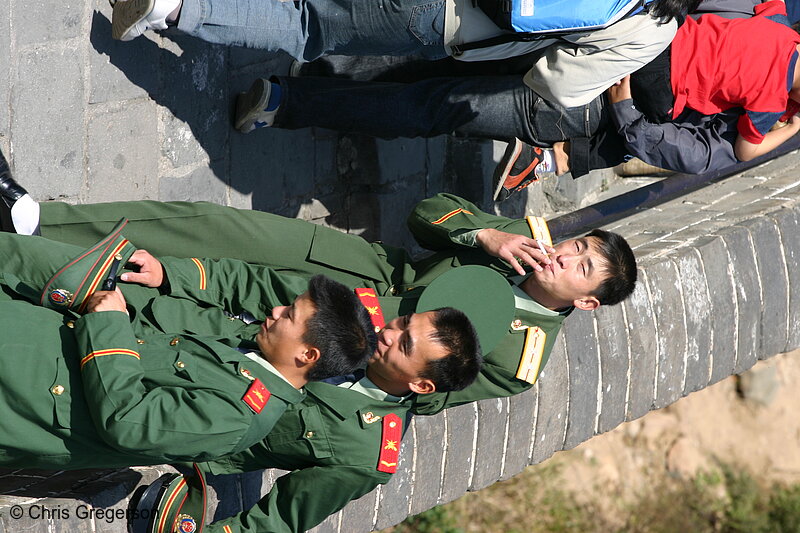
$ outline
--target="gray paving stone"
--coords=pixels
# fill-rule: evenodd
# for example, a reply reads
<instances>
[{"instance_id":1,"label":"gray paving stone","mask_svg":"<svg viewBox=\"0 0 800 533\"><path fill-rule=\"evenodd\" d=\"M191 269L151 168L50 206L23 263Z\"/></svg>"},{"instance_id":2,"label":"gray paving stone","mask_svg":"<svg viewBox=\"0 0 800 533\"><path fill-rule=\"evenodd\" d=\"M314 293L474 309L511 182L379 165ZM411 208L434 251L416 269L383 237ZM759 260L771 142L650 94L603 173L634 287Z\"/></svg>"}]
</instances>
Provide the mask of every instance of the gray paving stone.
<instances>
[{"instance_id":1,"label":"gray paving stone","mask_svg":"<svg viewBox=\"0 0 800 533\"><path fill-rule=\"evenodd\" d=\"M628 386L628 372L630 363L628 334L622 305L602 306L595 311L594 316L596 322L598 350L601 368L600 372L601 376L601 409L598 421L597 433L602 433L610 430L625 421L626 401Z\"/></svg>"},{"instance_id":2,"label":"gray paving stone","mask_svg":"<svg viewBox=\"0 0 800 533\"><path fill-rule=\"evenodd\" d=\"M749 232L744 228L738 225L720 233L726 244L730 258L735 285L737 322L737 355L734 372L738 374L750 368L757 361L758 337L760 330L761 300L757 266L755 261L753 244Z\"/></svg>"},{"instance_id":3,"label":"gray paving stone","mask_svg":"<svg viewBox=\"0 0 800 533\"><path fill-rule=\"evenodd\" d=\"M525 392L509 397L509 411L508 434L505 447L505 459L501 479L507 479L519 473L529 465L531 449L533 443L538 399L538 387L535 386Z\"/></svg>"},{"instance_id":4,"label":"gray paving stone","mask_svg":"<svg viewBox=\"0 0 800 533\"><path fill-rule=\"evenodd\" d=\"M129 102L125 107L114 105L92 114L89 125L88 160L88 189L85 196L87 202L104 202L120 200L147 199L158 199L158 182L159 142L156 127L156 113L151 103L146 101Z\"/></svg>"},{"instance_id":5,"label":"gray paving stone","mask_svg":"<svg viewBox=\"0 0 800 533\"><path fill-rule=\"evenodd\" d=\"M24 5L24 9L12 9L12 22L18 46L22 47L33 44L62 40L80 36L83 30L85 8L87 0L66 0L58 4L58 9L54 9L52 2L45 0L27 0Z\"/></svg>"},{"instance_id":6,"label":"gray paving stone","mask_svg":"<svg viewBox=\"0 0 800 533\"><path fill-rule=\"evenodd\" d=\"M162 91L161 74L159 67L159 58L164 51L148 36L139 38L130 43L112 40L110 19L112 10L108 2L95 2L101 10L95 10L92 15L89 46L97 53L89 53L89 97L88 102L92 104L126 100L145 97L149 94L156 96Z\"/></svg>"},{"instance_id":7,"label":"gray paving stone","mask_svg":"<svg viewBox=\"0 0 800 533\"><path fill-rule=\"evenodd\" d=\"M668 239L670 240L661 240L657 242L653 242L638 247L634 249L636 256L640 261L646 259L652 260L667 257L683 244L683 242L678 240Z\"/></svg>"},{"instance_id":8,"label":"gray paving stone","mask_svg":"<svg viewBox=\"0 0 800 533\"><path fill-rule=\"evenodd\" d=\"M173 177L164 176L159 180L158 199L165 201L175 200L186 201L207 201L225 205L227 198L227 191L226 184L218 179L208 167L201 166L185 176Z\"/></svg>"},{"instance_id":9,"label":"gray paving stone","mask_svg":"<svg viewBox=\"0 0 800 533\"><path fill-rule=\"evenodd\" d=\"M683 302L678 271L671 260L666 259L648 265L648 285L656 320L658 355L656 382L655 408L660 408L676 401L682 396L685 378L686 330L683 314Z\"/></svg>"},{"instance_id":10,"label":"gray paving stone","mask_svg":"<svg viewBox=\"0 0 800 533\"><path fill-rule=\"evenodd\" d=\"M0 55L0 71L3 75L0 78L0 147L8 159L10 152L7 145L10 132L10 91L13 78L11 75L11 46L10 15L10 0L0 0L0 49L8 52Z\"/></svg>"},{"instance_id":11,"label":"gray paving stone","mask_svg":"<svg viewBox=\"0 0 800 533\"><path fill-rule=\"evenodd\" d=\"M424 176L416 176L399 182L396 189L390 193L373 195L377 207L375 215L380 222L379 229L380 233L375 235L375 240L380 239L392 244L397 243L401 246L409 247L415 242L405 223L398 223L396 213L401 212L410 213L416 204L423 199ZM356 212L361 209L355 206L350 212ZM364 228L369 234L369 227Z\"/></svg>"},{"instance_id":12,"label":"gray paving stone","mask_svg":"<svg viewBox=\"0 0 800 533\"><path fill-rule=\"evenodd\" d=\"M445 416L443 412L434 416L418 416L413 419L413 429L415 437L415 458L413 466L415 474L415 479L422 479L431 476L439 479L442 470L444 455L447 445L445 439ZM440 485L436 484L431 484L419 482L414 484L410 511L412 515L420 513L440 503L439 498Z\"/></svg>"},{"instance_id":13,"label":"gray paving stone","mask_svg":"<svg viewBox=\"0 0 800 533\"><path fill-rule=\"evenodd\" d=\"M759 182L749 177L747 178L735 177L718 182L694 192L691 195L690 203L700 205L714 205L714 210L725 210L715 204L732 197L736 197L753 188ZM734 205L740 205L745 202L734 203Z\"/></svg>"},{"instance_id":14,"label":"gray paving stone","mask_svg":"<svg viewBox=\"0 0 800 533\"><path fill-rule=\"evenodd\" d=\"M647 289L647 275L641 267L638 273L638 281L632 296L621 304L625 306L625 312L628 322L628 334L630 345L630 377L627 412L625 417L628 421L641 417L652 408L655 392L654 386L658 351L656 340L656 330L654 314Z\"/></svg>"},{"instance_id":15,"label":"gray paving stone","mask_svg":"<svg viewBox=\"0 0 800 533\"><path fill-rule=\"evenodd\" d=\"M713 204L713 208L721 213L720 219L733 221L742 220L751 217L753 212L753 207L749 204L766 202L771 200L763 198L763 190L758 190L753 187L738 192L735 194L721 199Z\"/></svg>"},{"instance_id":16,"label":"gray paving stone","mask_svg":"<svg viewBox=\"0 0 800 533\"><path fill-rule=\"evenodd\" d=\"M18 53L18 69L15 84L12 89L11 105L14 110L14 118L12 139L14 144L14 168L17 178L23 180L28 191L36 198L43 199L65 196L77 196L83 183L84 169L84 137L83 70L79 55L74 47L61 46L26 50Z\"/></svg>"},{"instance_id":17,"label":"gray paving stone","mask_svg":"<svg viewBox=\"0 0 800 533\"><path fill-rule=\"evenodd\" d=\"M414 470L413 466L415 446L414 432L407 430L404 435L402 443L400 457L397 470L388 483L381 488L377 520L375 529L384 529L402 521L408 516L411 505L412 493L414 489Z\"/></svg>"},{"instance_id":18,"label":"gray paving stone","mask_svg":"<svg viewBox=\"0 0 800 533\"><path fill-rule=\"evenodd\" d=\"M778 229L773 219L766 217L760 217L743 224L750 232L755 249L754 253L758 266L758 274L762 289L761 311L758 350L758 358L767 358L782 352L787 343L788 317L788 291L787 266L784 260L782 245Z\"/></svg>"},{"instance_id":19,"label":"gray paving stone","mask_svg":"<svg viewBox=\"0 0 800 533\"><path fill-rule=\"evenodd\" d=\"M713 384L732 374L735 366L737 345L736 344L736 332L737 322L735 289L732 282L731 260L723 238L711 236L698 241L695 246L700 255L710 298L710 312L706 319L706 329L712 335L711 350L711 373L709 384Z\"/></svg>"},{"instance_id":20,"label":"gray paving stone","mask_svg":"<svg viewBox=\"0 0 800 533\"><path fill-rule=\"evenodd\" d=\"M246 135L232 133L230 137L230 146L229 171L231 191L231 204L236 207L253 208L274 212L278 211L289 203L286 196L276 193L288 186L293 187L295 194L300 194L298 190L313 190L316 184L314 173L315 165L314 160L305 150L297 150L297 146L310 146L310 132L306 130L284 131L261 129ZM217 176L224 175L219 172L215 172ZM299 179L301 183L293 183Z\"/></svg>"},{"instance_id":21,"label":"gray paving stone","mask_svg":"<svg viewBox=\"0 0 800 533\"><path fill-rule=\"evenodd\" d=\"M733 208L717 217L717 223L721 223L725 222L732 223L737 223L760 217L765 213L777 210L793 202L782 197L775 197L773 198L763 198L737 208Z\"/></svg>"},{"instance_id":22,"label":"gray paving stone","mask_svg":"<svg viewBox=\"0 0 800 533\"><path fill-rule=\"evenodd\" d=\"M555 343L547 364L541 372L537 383L538 391L538 402L536 419L535 440L530 464L537 464L547 459L554 453L563 449L568 412L568 408L566 400L569 396L569 372L565 347L564 335L559 335Z\"/></svg>"},{"instance_id":23,"label":"gray paving stone","mask_svg":"<svg viewBox=\"0 0 800 533\"><path fill-rule=\"evenodd\" d=\"M569 449L587 440L594 435L598 410L598 399L597 394L600 366L598 350L593 318L590 312L575 310L563 328L563 334L566 344L569 372L569 411L564 449Z\"/></svg>"},{"instance_id":24,"label":"gray paving stone","mask_svg":"<svg viewBox=\"0 0 800 533\"><path fill-rule=\"evenodd\" d=\"M673 258L676 266L682 294L683 306L682 311L686 326L686 359L685 380L682 395L704 388L710 380L711 360L712 332L708 322L712 315L711 298L709 294L702 262L698 251L692 248L686 248L678 252Z\"/></svg>"},{"instance_id":25,"label":"gray paving stone","mask_svg":"<svg viewBox=\"0 0 800 533\"><path fill-rule=\"evenodd\" d=\"M473 448L472 443L474 442L477 422L477 410L474 404L466 404L461 406L448 409L445 412L448 421L446 434L447 450L440 499L440 503L446 503L458 498L467 491L474 466L473 461Z\"/></svg>"},{"instance_id":26,"label":"gray paving stone","mask_svg":"<svg viewBox=\"0 0 800 533\"><path fill-rule=\"evenodd\" d=\"M505 451L505 441L506 427L508 423L509 409L507 398L484 400L477 402L478 418L478 431L475 451L474 472L470 488L471 491L478 490L490 485L501 477L503 458Z\"/></svg>"},{"instance_id":27,"label":"gray paving stone","mask_svg":"<svg viewBox=\"0 0 800 533\"><path fill-rule=\"evenodd\" d=\"M380 139L376 140L377 151L380 155L379 163L379 183L388 184L407 179L416 175L424 176L427 172L427 159L425 149L426 140L422 138L412 139L399 138L389 141Z\"/></svg>"},{"instance_id":28,"label":"gray paving stone","mask_svg":"<svg viewBox=\"0 0 800 533\"><path fill-rule=\"evenodd\" d=\"M800 209L795 207L771 214L771 218L775 221L779 228L785 260L787 264L788 285L789 295L787 344L781 351L789 351L800 346L800 327L796 327L800 322L800 268L797 267L800 263Z\"/></svg>"},{"instance_id":29,"label":"gray paving stone","mask_svg":"<svg viewBox=\"0 0 800 533\"><path fill-rule=\"evenodd\" d=\"M37 506L33 512L34 519L30 517L31 509L31 505L21 505L22 510L22 515L18 518L12 518L11 514L11 509L6 509L0 510L0 520L2 520L3 525L9 532L18 533L38 533L44 531L50 531L53 527L53 520L41 518L41 514ZM35 506L40 504L31 504Z\"/></svg>"},{"instance_id":30,"label":"gray paving stone","mask_svg":"<svg viewBox=\"0 0 800 533\"><path fill-rule=\"evenodd\" d=\"M163 153L173 167L177 168L207 160L221 160L225 155L228 135L232 133L230 111L233 105L227 91L226 53L224 47L210 45L190 36L176 36L171 39L163 40L164 52L160 57L161 74L164 86L157 100L166 114L161 118L164 128Z\"/></svg>"},{"instance_id":31,"label":"gray paving stone","mask_svg":"<svg viewBox=\"0 0 800 533\"><path fill-rule=\"evenodd\" d=\"M788 168L782 173L776 169L770 169L770 174L767 180L754 187L757 191L763 189L765 197L776 194L776 192L793 188L800 185L800 178L796 172L797 163Z\"/></svg>"},{"instance_id":32,"label":"gray paving stone","mask_svg":"<svg viewBox=\"0 0 800 533\"><path fill-rule=\"evenodd\" d=\"M362 532L366 533L374 529L374 518L376 506L378 502L378 494L381 488L377 488L358 499L351 502L341 511L341 522L340 531L358 533ZM331 529L326 526L316 533L326 533L336 531L335 529Z\"/></svg>"}]
</instances>

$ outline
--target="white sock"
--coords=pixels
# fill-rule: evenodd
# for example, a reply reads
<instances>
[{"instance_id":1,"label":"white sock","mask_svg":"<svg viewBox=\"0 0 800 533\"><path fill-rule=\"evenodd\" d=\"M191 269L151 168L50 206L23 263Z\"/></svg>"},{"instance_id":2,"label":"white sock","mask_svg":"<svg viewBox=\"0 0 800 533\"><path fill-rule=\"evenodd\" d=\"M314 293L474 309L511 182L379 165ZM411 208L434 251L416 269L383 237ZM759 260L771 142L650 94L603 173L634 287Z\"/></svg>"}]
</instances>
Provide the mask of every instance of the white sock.
<instances>
[{"instance_id":1,"label":"white sock","mask_svg":"<svg viewBox=\"0 0 800 533\"><path fill-rule=\"evenodd\" d=\"M555 160L554 151L551 149L543 149L543 159L539 166L539 170L545 172L551 171L555 171Z\"/></svg>"},{"instance_id":2,"label":"white sock","mask_svg":"<svg viewBox=\"0 0 800 533\"><path fill-rule=\"evenodd\" d=\"M25 194L15 202L11 209L11 216L14 227L17 233L23 235L31 235L38 234L39 223L40 219L40 206L29 194Z\"/></svg>"}]
</instances>

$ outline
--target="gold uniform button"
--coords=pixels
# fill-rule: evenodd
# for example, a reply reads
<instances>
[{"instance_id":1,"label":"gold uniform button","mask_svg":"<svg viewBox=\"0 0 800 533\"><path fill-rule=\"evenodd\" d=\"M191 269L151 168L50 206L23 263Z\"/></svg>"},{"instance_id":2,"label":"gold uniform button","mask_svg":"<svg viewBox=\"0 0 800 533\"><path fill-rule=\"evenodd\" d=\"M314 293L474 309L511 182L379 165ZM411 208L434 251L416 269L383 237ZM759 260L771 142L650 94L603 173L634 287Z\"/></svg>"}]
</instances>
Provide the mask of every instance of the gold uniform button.
<instances>
[{"instance_id":1,"label":"gold uniform button","mask_svg":"<svg viewBox=\"0 0 800 533\"><path fill-rule=\"evenodd\" d=\"M75 321L69 320L64 324L69 328L74 328L75 325L74 322Z\"/></svg>"},{"instance_id":2,"label":"gold uniform button","mask_svg":"<svg viewBox=\"0 0 800 533\"><path fill-rule=\"evenodd\" d=\"M179 342L179 338L175 337L177 338L173 338L169 343L170 346L176 346Z\"/></svg>"},{"instance_id":3,"label":"gold uniform button","mask_svg":"<svg viewBox=\"0 0 800 533\"><path fill-rule=\"evenodd\" d=\"M308 431L307 433L306 431L305 437L309 439L313 438L314 434L314 432L312 431Z\"/></svg>"},{"instance_id":4,"label":"gold uniform button","mask_svg":"<svg viewBox=\"0 0 800 533\"><path fill-rule=\"evenodd\" d=\"M251 374L250 371L244 368L241 368L240 371L241 375L252 381L256 380L255 379Z\"/></svg>"},{"instance_id":5,"label":"gold uniform button","mask_svg":"<svg viewBox=\"0 0 800 533\"><path fill-rule=\"evenodd\" d=\"M137 339L136 342L136 343L141 345L146 343L145 342L145 341L141 339Z\"/></svg>"},{"instance_id":6,"label":"gold uniform button","mask_svg":"<svg viewBox=\"0 0 800 533\"><path fill-rule=\"evenodd\" d=\"M232 321L236 320L236 318L232 316L228 317L229 322L230 321Z\"/></svg>"},{"instance_id":7,"label":"gold uniform button","mask_svg":"<svg viewBox=\"0 0 800 533\"><path fill-rule=\"evenodd\" d=\"M398 290L395 286L391 286L389 290L392 295L395 296L397 295L399 291Z\"/></svg>"},{"instance_id":8,"label":"gold uniform button","mask_svg":"<svg viewBox=\"0 0 800 533\"><path fill-rule=\"evenodd\" d=\"M55 395L62 395L65 390L64 386L59 385L55 385L51 390L51 392Z\"/></svg>"},{"instance_id":9,"label":"gold uniform button","mask_svg":"<svg viewBox=\"0 0 800 533\"><path fill-rule=\"evenodd\" d=\"M186 364L181 361L177 361L179 362L176 362L176 367L180 369L181 369L185 368Z\"/></svg>"},{"instance_id":10,"label":"gold uniform button","mask_svg":"<svg viewBox=\"0 0 800 533\"><path fill-rule=\"evenodd\" d=\"M374 330L377 334L378 333L380 332L382 328L381 327L376 325L375 327L374 325Z\"/></svg>"}]
</instances>

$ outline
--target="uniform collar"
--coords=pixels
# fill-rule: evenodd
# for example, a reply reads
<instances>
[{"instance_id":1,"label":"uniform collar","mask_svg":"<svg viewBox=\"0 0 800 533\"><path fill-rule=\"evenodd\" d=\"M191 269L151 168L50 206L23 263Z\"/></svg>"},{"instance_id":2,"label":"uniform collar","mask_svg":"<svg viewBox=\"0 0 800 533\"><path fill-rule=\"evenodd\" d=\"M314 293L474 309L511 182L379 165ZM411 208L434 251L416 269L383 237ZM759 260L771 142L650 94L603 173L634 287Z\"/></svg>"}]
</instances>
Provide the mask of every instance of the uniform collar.
<instances>
[{"instance_id":1,"label":"uniform collar","mask_svg":"<svg viewBox=\"0 0 800 533\"><path fill-rule=\"evenodd\" d=\"M360 410L367 408L384 407L390 409L395 408L404 401L390 401L377 399L361 392L350 388L342 387L319 382L309 382L306 386L306 392L317 400L325 404L335 412L343 419Z\"/></svg>"},{"instance_id":2,"label":"uniform collar","mask_svg":"<svg viewBox=\"0 0 800 533\"><path fill-rule=\"evenodd\" d=\"M542 305L521 289L521 285L531 274L523 276L514 276L509 279L512 281L512 291L514 295L516 309L526 311L543 316L566 316L570 314L574 308L571 306L562 311L558 311L547 308Z\"/></svg>"}]
</instances>

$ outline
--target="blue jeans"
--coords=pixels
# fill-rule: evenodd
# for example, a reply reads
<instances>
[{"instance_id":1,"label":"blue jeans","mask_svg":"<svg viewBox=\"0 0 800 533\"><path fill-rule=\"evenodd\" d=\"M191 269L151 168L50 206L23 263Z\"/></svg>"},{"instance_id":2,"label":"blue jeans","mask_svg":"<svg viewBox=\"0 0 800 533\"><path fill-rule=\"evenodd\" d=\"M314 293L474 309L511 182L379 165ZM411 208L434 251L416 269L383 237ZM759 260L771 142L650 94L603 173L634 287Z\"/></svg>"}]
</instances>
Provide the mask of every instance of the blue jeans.
<instances>
[{"instance_id":1,"label":"blue jeans","mask_svg":"<svg viewBox=\"0 0 800 533\"><path fill-rule=\"evenodd\" d=\"M515 137L535 146L550 147L556 142L570 141L570 162L573 178L585 174L591 169L612 166L622 161L626 153L622 140L613 129L604 99L600 96L585 106L566 108L545 100L525 85L520 75L431 78L412 83L392 83L357 81L337 78L305 77L294 78L280 77L272 78L282 86L282 100L273 125L278 128L293 129L315 126L344 132L365 134L386 139L401 137L425 137L453 133L468 137L509 140Z\"/></svg>"},{"instance_id":2,"label":"blue jeans","mask_svg":"<svg viewBox=\"0 0 800 533\"><path fill-rule=\"evenodd\" d=\"M428 59L439 59L447 56L443 43L444 0L300 0L296 1L268 0L184 0L178 24L179 30L211 43L249 47L275 51L282 50L300 61L310 61L326 54L353 55L420 55Z\"/></svg>"}]
</instances>

